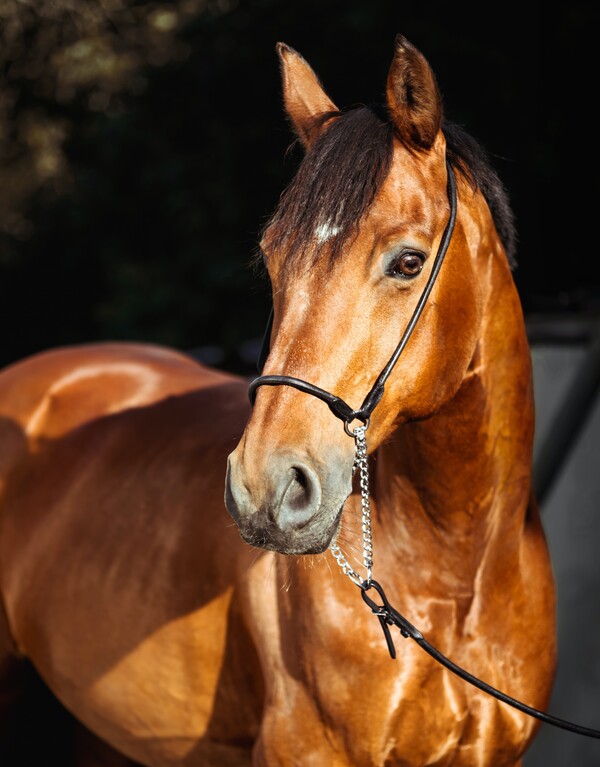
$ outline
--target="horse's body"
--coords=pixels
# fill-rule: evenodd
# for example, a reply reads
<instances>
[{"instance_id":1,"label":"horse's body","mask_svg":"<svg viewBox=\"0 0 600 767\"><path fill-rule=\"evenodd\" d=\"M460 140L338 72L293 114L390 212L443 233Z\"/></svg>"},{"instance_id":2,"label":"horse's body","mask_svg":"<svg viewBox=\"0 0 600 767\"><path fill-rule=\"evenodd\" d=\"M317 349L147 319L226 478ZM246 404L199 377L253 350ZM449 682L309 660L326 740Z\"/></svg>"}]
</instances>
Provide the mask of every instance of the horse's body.
<instances>
[{"instance_id":1,"label":"horse's body","mask_svg":"<svg viewBox=\"0 0 600 767\"><path fill-rule=\"evenodd\" d=\"M84 743L80 764L120 764L118 753L146 765L338 767L517 766L535 732L535 722L448 673L414 644L401 643L397 661L390 661L378 622L325 550L334 536L349 554L360 546L360 499L350 490L354 443L325 404L287 386L260 388L251 418L244 380L202 367L184 355L144 345L112 345L56 350L15 365L0 374L0 572L4 617L0 622L0 715L6 720L19 703L18 667L27 657L68 710L115 753ZM488 682L539 709L548 702L554 668L554 590L546 546L531 488L533 408L530 358L520 306L505 251L485 198L466 173L459 172L457 225L436 288L366 432L370 451L375 574L394 603L450 658ZM299 376L356 403L369 388L407 322L448 216L445 180L446 147L435 80L421 54L401 39L388 79L389 156L350 234L341 220L310 221L315 239L304 248L278 231L278 224L310 203L310 195L295 208L294 195L323 163L338 136L365 154L365 115L340 116L302 57L280 46L286 108L310 158L262 241L274 290L275 320L266 372ZM243 541L222 502L225 485L227 506L252 548ZM342 231L344 257L333 251ZM371 155L382 158L377 137Z\"/></svg>"},{"instance_id":2,"label":"horse's body","mask_svg":"<svg viewBox=\"0 0 600 767\"><path fill-rule=\"evenodd\" d=\"M244 382L203 368L190 359L170 351L131 345L103 345L52 352L6 370L1 377L3 489L1 527L3 599L16 651L29 658L66 706L95 733L144 764L186 764L185 753L195 753L189 764L249 764L249 757L239 758L238 749L253 742L261 709L261 682L255 678L254 649L241 625L232 594L241 567L247 581L250 564L256 558L240 539L222 505L226 458L241 432L248 410ZM203 737L209 728L218 744L205 749ZM8 637L0 635L8 671ZM229 756L226 737L231 737L233 758Z\"/></svg>"}]
</instances>

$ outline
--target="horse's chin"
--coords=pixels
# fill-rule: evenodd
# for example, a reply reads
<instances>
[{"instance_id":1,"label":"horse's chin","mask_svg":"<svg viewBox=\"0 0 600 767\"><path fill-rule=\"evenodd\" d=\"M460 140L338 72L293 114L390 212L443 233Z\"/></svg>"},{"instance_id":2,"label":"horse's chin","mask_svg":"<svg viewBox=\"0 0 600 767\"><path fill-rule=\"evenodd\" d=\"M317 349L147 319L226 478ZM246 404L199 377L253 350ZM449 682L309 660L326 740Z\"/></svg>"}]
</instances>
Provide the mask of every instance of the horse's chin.
<instances>
[{"instance_id":1,"label":"horse's chin","mask_svg":"<svg viewBox=\"0 0 600 767\"><path fill-rule=\"evenodd\" d=\"M251 525L239 524L240 535L244 541L253 547L288 555L308 555L321 554L327 550L339 531L343 504L334 515L323 513L301 529L291 532L284 532L265 519L261 525L257 525L255 519Z\"/></svg>"}]
</instances>

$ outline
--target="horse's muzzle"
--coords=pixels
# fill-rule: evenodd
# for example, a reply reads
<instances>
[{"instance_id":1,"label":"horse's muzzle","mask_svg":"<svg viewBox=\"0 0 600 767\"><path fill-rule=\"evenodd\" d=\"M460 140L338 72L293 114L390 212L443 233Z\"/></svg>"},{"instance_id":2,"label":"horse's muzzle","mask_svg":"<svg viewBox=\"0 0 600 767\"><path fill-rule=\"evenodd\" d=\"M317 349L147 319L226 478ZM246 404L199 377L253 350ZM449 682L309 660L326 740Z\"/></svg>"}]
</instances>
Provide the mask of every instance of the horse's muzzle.
<instances>
[{"instance_id":1,"label":"horse's muzzle","mask_svg":"<svg viewBox=\"0 0 600 767\"><path fill-rule=\"evenodd\" d=\"M316 554L326 550L337 530L343 505L351 489L350 471L341 472L348 478L337 483L329 472L324 479L306 462L283 457L271 461L268 473L253 472L249 477L234 451L229 458L226 482L225 501L226 507L238 526L243 539L251 545L288 554Z\"/></svg>"}]
</instances>

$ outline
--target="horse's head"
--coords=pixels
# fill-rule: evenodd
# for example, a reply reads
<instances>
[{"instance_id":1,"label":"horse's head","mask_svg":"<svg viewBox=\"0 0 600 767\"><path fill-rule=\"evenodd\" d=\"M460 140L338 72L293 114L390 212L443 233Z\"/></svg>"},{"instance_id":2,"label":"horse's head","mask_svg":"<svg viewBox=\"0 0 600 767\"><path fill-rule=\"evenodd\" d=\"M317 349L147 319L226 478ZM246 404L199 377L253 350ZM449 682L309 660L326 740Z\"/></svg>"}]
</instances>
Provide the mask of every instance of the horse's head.
<instances>
[{"instance_id":1,"label":"horse's head","mask_svg":"<svg viewBox=\"0 0 600 767\"><path fill-rule=\"evenodd\" d=\"M357 410L397 345L423 293L449 219L447 144L442 125L442 103L433 72L422 54L404 38L398 36L387 82L385 106L381 109L361 106L341 113L325 93L312 69L296 51L279 44L286 112L306 150L305 158L264 232L261 245L273 292L274 317L270 350L263 374L294 376L340 397ZM229 460L225 503L248 543L284 553L313 553L325 550L338 530L343 504L351 491L354 443L326 403L289 385L261 386L245 433ZM482 196L459 175L458 218L443 265L426 306L399 361L388 378L383 396L372 415L368 433L369 449L374 450L403 422L430 417L457 392L475 355L482 309L481 250L492 256L501 247Z\"/></svg>"}]
</instances>

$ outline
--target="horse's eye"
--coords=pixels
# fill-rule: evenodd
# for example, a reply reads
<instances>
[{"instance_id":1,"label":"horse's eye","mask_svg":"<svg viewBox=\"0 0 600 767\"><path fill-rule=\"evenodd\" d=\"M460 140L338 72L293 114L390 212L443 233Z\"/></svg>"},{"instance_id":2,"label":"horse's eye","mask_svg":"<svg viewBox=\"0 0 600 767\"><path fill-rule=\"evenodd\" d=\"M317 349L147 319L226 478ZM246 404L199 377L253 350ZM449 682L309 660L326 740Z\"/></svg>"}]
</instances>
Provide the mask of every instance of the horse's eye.
<instances>
[{"instance_id":1,"label":"horse's eye","mask_svg":"<svg viewBox=\"0 0 600 767\"><path fill-rule=\"evenodd\" d=\"M414 251L406 251L396 256L389 264L386 269L386 274L393 277L412 278L416 276L421 272L425 260L423 255Z\"/></svg>"}]
</instances>

